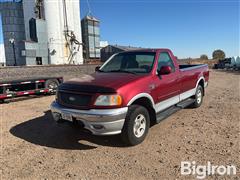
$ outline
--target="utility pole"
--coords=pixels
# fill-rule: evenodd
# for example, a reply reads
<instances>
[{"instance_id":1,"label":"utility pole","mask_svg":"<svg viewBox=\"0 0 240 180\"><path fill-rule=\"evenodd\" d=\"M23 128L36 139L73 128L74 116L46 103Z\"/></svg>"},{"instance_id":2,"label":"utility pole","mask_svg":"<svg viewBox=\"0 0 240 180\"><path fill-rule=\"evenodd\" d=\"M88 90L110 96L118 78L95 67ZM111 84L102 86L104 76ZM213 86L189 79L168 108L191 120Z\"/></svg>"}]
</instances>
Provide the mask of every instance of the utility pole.
<instances>
[{"instance_id":1,"label":"utility pole","mask_svg":"<svg viewBox=\"0 0 240 180\"><path fill-rule=\"evenodd\" d=\"M15 49L15 39L14 38L10 38L9 41L12 45L14 58L14 66L17 66L16 54Z\"/></svg>"}]
</instances>

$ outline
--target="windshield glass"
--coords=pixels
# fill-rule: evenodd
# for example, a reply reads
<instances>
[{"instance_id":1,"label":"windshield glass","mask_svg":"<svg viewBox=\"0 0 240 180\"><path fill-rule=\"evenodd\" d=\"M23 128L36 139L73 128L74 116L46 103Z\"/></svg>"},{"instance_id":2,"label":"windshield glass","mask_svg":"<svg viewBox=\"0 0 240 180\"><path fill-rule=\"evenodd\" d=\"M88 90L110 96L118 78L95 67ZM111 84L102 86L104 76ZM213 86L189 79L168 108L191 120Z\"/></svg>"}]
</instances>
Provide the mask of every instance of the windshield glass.
<instances>
[{"instance_id":1,"label":"windshield glass","mask_svg":"<svg viewBox=\"0 0 240 180\"><path fill-rule=\"evenodd\" d=\"M100 69L101 72L121 72L139 74L143 73L147 73L151 72L153 65L155 57L155 53L153 52L128 52L124 53L120 53L113 56L108 62L103 65Z\"/></svg>"}]
</instances>

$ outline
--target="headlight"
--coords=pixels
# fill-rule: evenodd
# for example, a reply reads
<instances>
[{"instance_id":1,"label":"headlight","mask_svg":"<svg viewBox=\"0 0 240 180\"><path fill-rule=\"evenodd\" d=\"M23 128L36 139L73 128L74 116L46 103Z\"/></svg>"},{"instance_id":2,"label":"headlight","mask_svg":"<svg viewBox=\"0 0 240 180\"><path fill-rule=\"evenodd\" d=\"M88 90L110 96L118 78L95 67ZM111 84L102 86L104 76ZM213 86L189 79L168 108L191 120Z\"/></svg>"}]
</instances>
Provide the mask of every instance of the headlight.
<instances>
[{"instance_id":1,"label":"headlight","mask_svg":"<svg viewBox=\"0 0 240 180\"><path fill-rule=\"evenodd\" d=\"M122 104L122 99L120 95L99 95L95 102L96 107L97 106L117 106Z\"/></svg>"}]
</instances>

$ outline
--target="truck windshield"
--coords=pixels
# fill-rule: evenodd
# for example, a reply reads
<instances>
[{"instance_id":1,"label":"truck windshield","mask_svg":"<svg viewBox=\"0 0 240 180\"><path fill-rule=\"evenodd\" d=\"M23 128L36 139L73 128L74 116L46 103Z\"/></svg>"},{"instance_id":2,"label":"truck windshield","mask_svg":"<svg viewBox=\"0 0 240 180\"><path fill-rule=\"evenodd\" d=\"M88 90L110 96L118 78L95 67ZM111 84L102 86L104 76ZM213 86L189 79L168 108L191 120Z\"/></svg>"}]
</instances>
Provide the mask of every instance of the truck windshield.
<instances>
[{"instance_id":1,"label":"truck windshield","mask_svg":"<svg viewBox=\"0 0 240 180\"><path fill-rule=\"evenodd\" d=\"M155 57L155 53L153 52L127 52L123 53L120 53L113 56L100 68L100 72L116 72L131 73L138 74L147 73L151 72L154 62Z\"/></svg>"}]
</instances>

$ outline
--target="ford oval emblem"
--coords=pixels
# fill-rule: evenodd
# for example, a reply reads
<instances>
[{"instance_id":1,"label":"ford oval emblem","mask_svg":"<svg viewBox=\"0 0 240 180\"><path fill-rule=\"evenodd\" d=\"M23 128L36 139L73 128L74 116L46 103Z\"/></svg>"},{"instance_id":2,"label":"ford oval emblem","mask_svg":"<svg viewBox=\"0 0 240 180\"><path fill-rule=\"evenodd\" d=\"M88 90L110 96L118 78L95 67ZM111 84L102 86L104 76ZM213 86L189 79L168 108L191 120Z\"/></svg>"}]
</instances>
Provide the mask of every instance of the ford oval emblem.
<instances>
[{"instance_id":1,"label":"ford oval emblem","mask_svg":"<svg viewBox=\"0 0 240 180\"><path fill-rule=\"evenodd\" d=\"M75 97L69 97L70 102L71 101L75 101L76 100Z\"/></svg>"}]
</instances>

